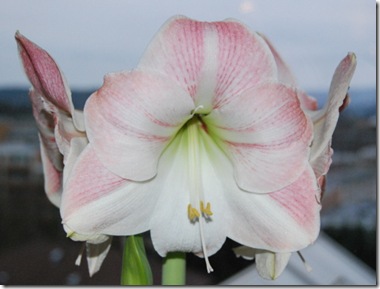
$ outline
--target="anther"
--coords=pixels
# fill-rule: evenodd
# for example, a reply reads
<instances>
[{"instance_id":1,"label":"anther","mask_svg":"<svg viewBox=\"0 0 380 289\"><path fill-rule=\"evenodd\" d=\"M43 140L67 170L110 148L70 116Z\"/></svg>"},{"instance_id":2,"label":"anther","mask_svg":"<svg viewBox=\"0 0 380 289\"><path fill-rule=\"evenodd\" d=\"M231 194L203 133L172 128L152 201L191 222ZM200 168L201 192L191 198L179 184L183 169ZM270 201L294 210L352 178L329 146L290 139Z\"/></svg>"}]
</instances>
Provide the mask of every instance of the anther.
<instances>
[{"instance_id":1,"label":"anther","mask_svg":"<svg viewBox=\"0 0 380 289\"><path fill-rule=\"evenodd\" d=\"M191 206L191 204L189 204L188 207L188 216L191 221L192 221L196 218L199 218L200 216L200 214L198 210Z\"/></svg>"},{"instance_id":2,"label":"anther","mask_svg":"<svg viewBox=\"0 0 380 289\"><path fill-rule=\"evenodd\" d=\"M307 263L305 259L300 252L301 251L297 251L297 253L304 265L307 272L311 272L312 271L312 267Z\"/></svg>"},{"instance_id":3,"label":"anther","mask_svg":"<svg viewBox=\"0 0 380 289\"><path fill-rule=\"evenodd\" d=\"M200 208L201 212L208 216L212 216L213 214L211 210L211 206L209 202L207 204L205 208L204 205L203 201L200 201Z\"/></svg>"}]
</instances>

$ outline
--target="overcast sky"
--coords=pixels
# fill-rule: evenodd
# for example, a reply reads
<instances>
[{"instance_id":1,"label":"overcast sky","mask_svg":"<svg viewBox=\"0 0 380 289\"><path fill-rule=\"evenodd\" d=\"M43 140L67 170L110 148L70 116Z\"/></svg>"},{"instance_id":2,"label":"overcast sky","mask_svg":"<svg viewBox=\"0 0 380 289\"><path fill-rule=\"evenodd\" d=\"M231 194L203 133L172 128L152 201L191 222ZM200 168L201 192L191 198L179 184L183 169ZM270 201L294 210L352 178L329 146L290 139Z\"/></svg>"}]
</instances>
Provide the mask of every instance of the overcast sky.
<instances>
[{"instance_id":1,"label":"overcast sky","mask_svg":"<svg viewBox=\"0 0 380 289\"><path fill-rule=\"evenodd\" d=\"M16 29L49 52L57 62L65 74L71 88L90 89L101 87L104 74L109 72L132 69L136 65L149 42L160 27L170 16L181 14L199 20L214 21L229 18L237 18L253 29L265 34L277 48L292 69L301 87L307 90L319 89L327 91L334 70L341 59L350 51L356 52L358 64L351 86L356 88L376 86L376 2L372 0L181 0L69 0L62 1L52 0L0 0L0 87L20 85L26 88L29 84L21 68L14 39Z\"/></svg>"}]
</instances>

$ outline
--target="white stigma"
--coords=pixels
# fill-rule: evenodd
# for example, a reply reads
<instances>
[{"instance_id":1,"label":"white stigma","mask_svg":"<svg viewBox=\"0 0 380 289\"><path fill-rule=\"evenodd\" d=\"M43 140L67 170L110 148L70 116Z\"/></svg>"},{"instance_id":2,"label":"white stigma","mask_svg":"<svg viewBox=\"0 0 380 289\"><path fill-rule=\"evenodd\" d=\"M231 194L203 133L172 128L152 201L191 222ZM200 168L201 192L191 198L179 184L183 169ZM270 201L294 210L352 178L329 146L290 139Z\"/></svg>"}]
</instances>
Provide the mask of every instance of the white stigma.
<instances>
[{"instance_id":1,"label":"white stigma","mask_svg":"<svg viewBox=\"0 0 380 289\"><path fill-rule=\"evenodd\" d=\"M201 109L205 108L204 107L203 105L201 105L197 106L193 111L192 109L191 116L192 118L197 112L198 111Z\"/></svg>"}]
</instances>

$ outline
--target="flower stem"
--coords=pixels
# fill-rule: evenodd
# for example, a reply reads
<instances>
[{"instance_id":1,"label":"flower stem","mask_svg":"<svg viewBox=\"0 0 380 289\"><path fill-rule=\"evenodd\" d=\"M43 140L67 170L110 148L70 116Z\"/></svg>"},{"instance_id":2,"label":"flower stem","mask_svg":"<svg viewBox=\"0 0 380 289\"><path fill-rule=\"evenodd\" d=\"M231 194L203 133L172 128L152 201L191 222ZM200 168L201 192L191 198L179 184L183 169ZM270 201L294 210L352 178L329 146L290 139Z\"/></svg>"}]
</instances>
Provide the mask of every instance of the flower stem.
<instances>
[{"instance_id":1,"label":"flower stem","mask_svg":"<svg viewBox=\"0 0 380 289\"><path fill-rule=\"evenodd\" d=\"M169 252L165 258L163 263L162 272L162 285L185 285L186 281L186 253L182 252Z\"/></svg>"}]
</instances>

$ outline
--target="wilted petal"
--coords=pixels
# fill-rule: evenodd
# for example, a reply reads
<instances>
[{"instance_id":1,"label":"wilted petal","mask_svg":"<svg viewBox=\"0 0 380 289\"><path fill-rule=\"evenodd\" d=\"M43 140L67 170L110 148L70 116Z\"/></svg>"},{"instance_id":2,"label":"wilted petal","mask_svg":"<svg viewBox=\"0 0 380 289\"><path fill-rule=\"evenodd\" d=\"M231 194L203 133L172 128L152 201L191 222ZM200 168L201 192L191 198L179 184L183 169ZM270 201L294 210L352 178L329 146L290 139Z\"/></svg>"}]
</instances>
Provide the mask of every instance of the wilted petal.
<instances>
[{"instance_id":1,"label":"wilted petal","mask_svg":"<svg viewBox=\"0 0 380 289\"><path fill-rule=\"evenodd\" d=\"M17 41L19 52L26 74L33 86L38 92L40 95L44 95L48 101L52 103L60 109L69 112L73 111L73 106L71 100L71 93L66 83L64 76L51 56L44 50L29 40L18 32L15 35Z\"/></svg>"},{"instance_id":2,"label":"wilted petal","mask_svg":"<svg viewBox=\"0 0 380 289\"><path fill-rule=\"evenodd\" d=\"M279 277L284 270L289 261L290 257L291 257L291 253L281 253L267 252L263 251L255 254L255 259L256 267L258 272L260 276L264 278L273 280Z\"/></svg>"},{"instance_id":3,"label":"wilted petal","mask_svg":"<svg viewBox=\"0 0 380 289\"><path fill-rule=\"evenodd\" d=\"M94 275L94 274L98 272L102 264L110 249L112 242L112 237L108 237L107 240L102 243L98 244L92 244L88 242L86 244L86 252L88 267L90 277Z\"/></svg>"},{"instance_id":4,"label":"wilted petal","mask_svg":"<svg viewBox=\"0 0 380 289\"><path fill-rule=\"evenodd\" d=\"M70 115L73 119L74 126L80 131L84 131L83 121L78 120L73 106L71 98L71 92L66 82L65 77L52 57L44 50L18 32L17 32L15 36L18 45L19 53L25 72L35 91L33 97L40 97L43 101L44 110L51 114L54 114L58 119L64 115Z\"/></svg>"},{"instance_id":5,"label":"wilted petal","mask_svg":"<svg viewBox=\"0 0 380 289\"><path fill-rule=\"evenodd\" d=\"M67 158L70 153L71 147L71 142L73 138L82 139L83 144L87 144L88 141L85 133L77 130L77 129L74 125L72 117L65 114L61 114L57 123L54 130L55 141L58 148L61 154L62 154L64 158L63 161L65 166L67 162ZM77 112L76 115L79 122L83 123L83 112Z\"/></svg>"},{"instance_id":6,"label":"wilted petal","mask_svg":"<svg viewBox=\"0 0 380 289\"><path fill-rule=\"evenodd\" d=\"M63 170L62 156L57 145L54 133L55 122L54 115L47 111L42 98L34 89L30 89L29 96L32 103L33 115L34 116L39 133L40 137L40 141L43 143L45 149L44 153L56 170L61 171Z\"/></svg>"},{"instance_id":7,"label":"wilted petal","mask_svg":"<svg viewBox=\"0 0 380 289\"><path fill-rule=\"evenodd\" d=\"M151 178L156 174L158 161L162 152L178 130L191 116L192 111L195 107L191 98L187 93L174 83L158 74L146 73L135 71L128 73L113 74L106 76L103 86L88 99L85 108L85 114L88 137L93 146L100 161L112 172L122 177L137 181L141 181Z\"/></svg>"},{"instance_id":8,"label":"wilted petal","mask_svg":"<svg viewBox=\"0 0 380 289\"><path fill-rule=\"evenodd\" d=\"M354 73L356 66L356 59L355 54L349 53L339 64L334 74L330 88L328 101L322 109L311 114L314 125L314 139L311 147L310 160L311 163L314 168L323 167L328 169L331 155L331 150L329 149L332 136L338 120L340 109L345 102L346 97L350 82ZM324 170L316 170L321 172Z\"/></svg>"},{"instance_id":9,"label":"wilted petal","mask_svg":"<svg viewBox=\"0 0 380 289\"><path fill-rule=\"evenodd\" d=\"M183 17L174 17L166 22L149 46L138 67L145 70L153 70L165 74L184 88L191 95L197 106L203 104L205 111L210 111L212 107L218 107L244 90L264 81L276 78L276 69L274 60L267 45L259 36L237 21L232 20L220 22L201 22Z\"/></svg>"},{"instance_id":10,"label":"wilted petal","mask_svg":"<svg viewBox=\"0 0 380 289\"><path fill-rule=\"evenodd\" d=\"M255 259L256 268L260 276L264 278L273 280L279 277L284 270L291 256L291 252L282 253L278 253L257 249L245 246L240 246L232 249L236 256L249 260Z\"/></svg>"},{"instance_id":11,"label":"wilted petal","mask_svg":"<svg viewBox=\"0 0 380 289\"><path fill-rule=\"evenodd\" d=\"M308 162L309 145L312 137L312 124L300 107L296 92L284 85L268 83L246 91L227 105L215 110L204 119L211 134L223 140L220 144L226 151L234 165L235 169L234 175L238 184L242 189L257 193L268 193L284 187L295 181L305 169Z\"/></svg>"},{"instance_id":12,"label":"wilted petal","mask_svg":"<svg viewBox=\"0 0 380 289\"><path fill-rule=\"evenodd\" d=\"M244 259L249 260L253 260L255 257L255 255L258 250L250 247L244 246L241 246L233 248L233 252L235 253L236 257L241 257Z\"/></svg>"},{"instance_id":13,"label":"wilted petal","mask_svg":"<svg viewBox=\"0 0 380 289\"><path fill-rule=\"evenodd\" d=\"M60 206L62 190L62 171L58 170L51 161L46 150L45 146L42 141L40 136L40 144L41 158L43 167L44 179L44 188L49 201L57 207Z\"/></svg>"}]
</instances>

